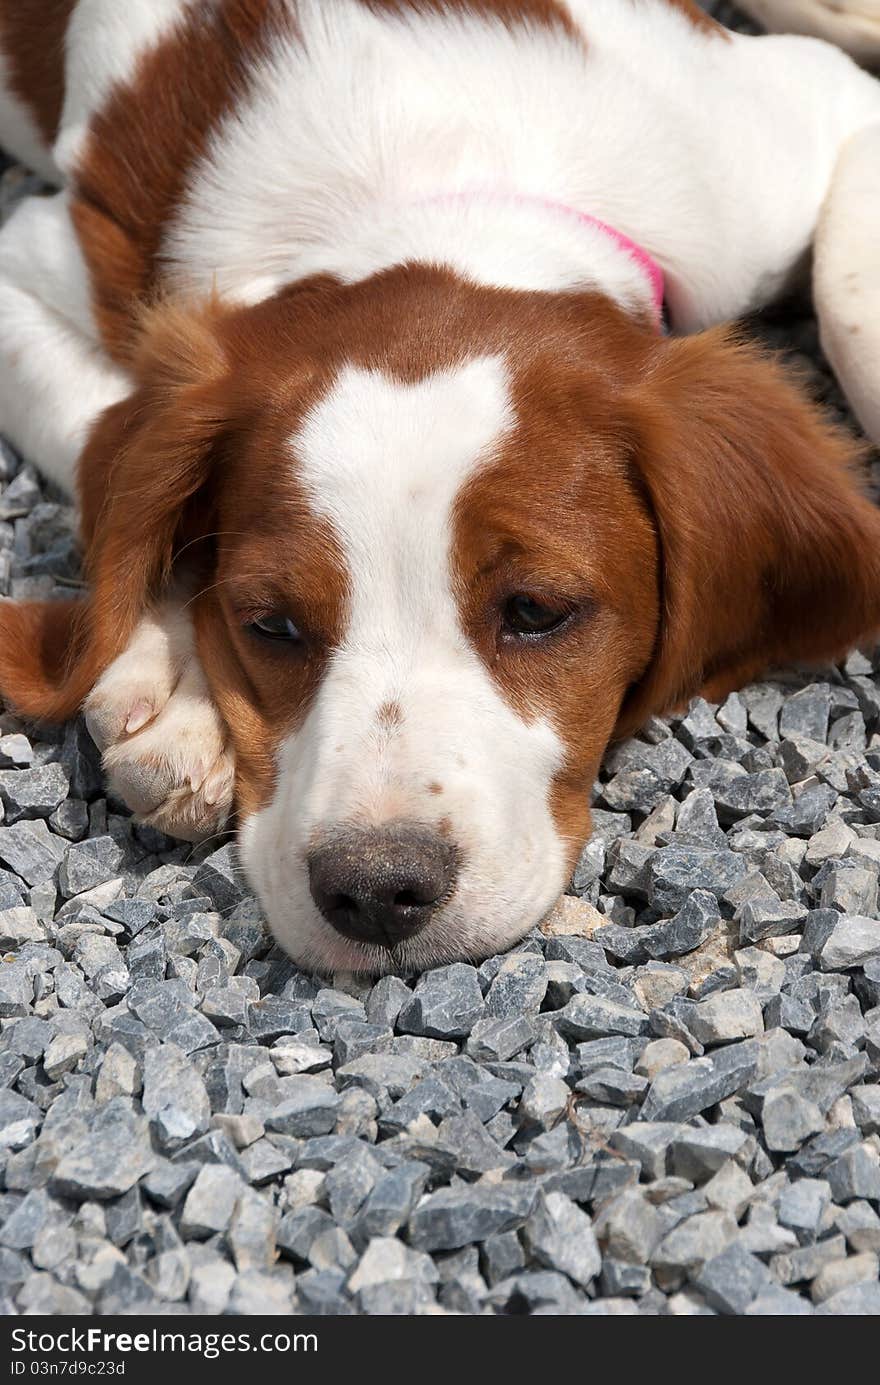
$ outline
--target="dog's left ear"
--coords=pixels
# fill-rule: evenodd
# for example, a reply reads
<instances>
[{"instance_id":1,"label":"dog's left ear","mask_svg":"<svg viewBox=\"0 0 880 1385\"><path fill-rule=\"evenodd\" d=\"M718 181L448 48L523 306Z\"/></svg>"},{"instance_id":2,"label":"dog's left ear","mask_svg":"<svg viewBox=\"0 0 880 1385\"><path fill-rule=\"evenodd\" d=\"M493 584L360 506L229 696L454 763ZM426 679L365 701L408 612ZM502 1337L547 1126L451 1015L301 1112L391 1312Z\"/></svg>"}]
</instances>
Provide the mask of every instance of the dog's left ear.
<instances>
[{"instance_id":1,"label":"dog's left ear","mask_svg":"<svg viewBox=\"0 0 880 1385\"><path fill-rule=\"evenodd\" d=\"M175 552L182 542L181 525L189 502L208 482L218 441L225 422L227 364L218 329L220 310L210 302L195 309L169 304L153 310L145 322L133 369L134 387L129 397L105 411L94 423L79 463L78 487L89 594L80 601L0 603L0 693L18 712L38 720L63 721L75 714L101 673L123 648L150 602L160 599L171 577Z\"/></svg>"},{"instance_id":2,"label":"dog's left ear","mask_svg":"<svg viewBox=\"0 0 880 1385\"><path fill-rule=\"evenodd\" d=\"M661 623L653 663L625 700L616 732L629 735L652 714L676 708L698 693L717 698L774 664L826 660L880 629L880 513L862 493L858 471L865 449L824 417L779 364L722 331L660 343L632 401L633 455L658 531L661 553Z\"/></svg>"}]
</instances>

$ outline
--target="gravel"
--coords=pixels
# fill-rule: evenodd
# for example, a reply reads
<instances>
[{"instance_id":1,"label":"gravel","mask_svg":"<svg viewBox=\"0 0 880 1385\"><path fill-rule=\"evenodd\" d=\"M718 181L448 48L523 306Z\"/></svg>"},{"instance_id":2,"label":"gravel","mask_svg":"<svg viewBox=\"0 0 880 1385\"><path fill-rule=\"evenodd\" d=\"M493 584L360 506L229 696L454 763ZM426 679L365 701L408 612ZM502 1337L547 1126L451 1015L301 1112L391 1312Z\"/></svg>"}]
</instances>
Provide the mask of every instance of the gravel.
<instances>
[{"instance_id":1,"label":"gravel","mask_svg":"<svg viewBox=\"0 0 880 1385\"><path fill-rule=\"evenodd\" d=\"M880 1315L880 919L880 653L865 650L819 672L778 671L716 705L699 700L610 752L596 788L594 829L561 905L508 956L377 981L301 976L271 943L228 843L193 850L137 825L105 791L98 756L83 726L35 728L0 714L0 1311L8 1313L381 1314L454 1312L471 1314ZM79 573L71 511L5 443L0 457L0 595L71 588ZM751 327L796 360L830 410L847 417L804 309L791 304ZM0 207L24 186L13 169L0 186Z\"/></svg>"}]
</instances>

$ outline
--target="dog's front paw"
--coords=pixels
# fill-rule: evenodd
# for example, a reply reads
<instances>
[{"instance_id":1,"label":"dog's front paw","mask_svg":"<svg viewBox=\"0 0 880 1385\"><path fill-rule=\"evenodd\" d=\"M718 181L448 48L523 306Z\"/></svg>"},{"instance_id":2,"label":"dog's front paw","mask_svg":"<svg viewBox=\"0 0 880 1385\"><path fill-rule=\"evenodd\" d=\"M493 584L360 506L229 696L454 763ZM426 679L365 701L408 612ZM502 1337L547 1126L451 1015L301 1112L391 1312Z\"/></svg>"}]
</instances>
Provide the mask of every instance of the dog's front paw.
<instances>
[{"instance_id":1,"label":"dog's front paw","mask_svg":"<svg viewBox=\"0 0 880 1385\"><path fill-rule=\"evenodd\" d=\"M195 842L222 829L232 807L234 781L234 761L225 728L194 650L182 651L174 633L158 623L145 624L136 633L129 647L106 670L87 699L84 709L88 729L101 751L110 789L143 821L174 837Z\"/></svg>"}]
</instances>

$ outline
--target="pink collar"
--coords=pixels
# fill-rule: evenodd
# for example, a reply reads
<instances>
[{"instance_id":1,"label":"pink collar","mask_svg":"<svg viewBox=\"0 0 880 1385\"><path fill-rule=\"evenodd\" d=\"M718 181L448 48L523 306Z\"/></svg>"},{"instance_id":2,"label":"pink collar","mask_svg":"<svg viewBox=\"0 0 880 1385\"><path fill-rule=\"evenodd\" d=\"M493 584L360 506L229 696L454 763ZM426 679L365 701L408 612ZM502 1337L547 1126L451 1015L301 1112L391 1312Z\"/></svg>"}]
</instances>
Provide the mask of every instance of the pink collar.
<instances>
[{"instance_id":1,"label":"pink collar","mask_svg":"<svg viewBox=\"0 0 880 1385\"><path fill-rule=\"evenodd\" d=\"M640 268L650 283L652 294L652 300L658 324L662 323L665 297L665 287L663 270L658 262L645 248L611 225L589 214L578 212L573 209L564 208L571 211L582 222L593 227L613 240ZM559 204L550 204L562 211L564 207Z\"/></svg>"},{"instance_id":2,"label":"pink collar","mask_svg":"<svg viewBox=\"0 0 880 1385\"><path fill-rule=\"evenodd\" d=\"M552 212L572 218L608 237L638 266L650 286L651 298L658 330L662 328L665 293L664 273L659 263L644 247L619 230L595 216L579 211L565 203L546 198L485 188L474 188L457 192L435 195L418 201L439 204L485 199L496 201L502 200L525 205L536 205Z\"/></svg>"}]
</instances>

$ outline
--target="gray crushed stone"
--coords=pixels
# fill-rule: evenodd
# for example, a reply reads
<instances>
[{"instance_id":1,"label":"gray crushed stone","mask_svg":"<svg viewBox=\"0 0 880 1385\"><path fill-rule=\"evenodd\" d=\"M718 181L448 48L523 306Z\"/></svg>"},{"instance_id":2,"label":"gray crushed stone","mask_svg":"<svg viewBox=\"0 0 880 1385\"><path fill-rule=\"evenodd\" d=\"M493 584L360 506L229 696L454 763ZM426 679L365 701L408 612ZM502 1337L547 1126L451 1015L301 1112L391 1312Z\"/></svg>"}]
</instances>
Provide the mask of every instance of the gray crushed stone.
<instances>
[{"instance_id":1,"label":"gray crushed stone","mask_svg":"<svg viewBox=\"0 0 880 1385\"><path fill-rule=\"evenodd\" d=\"M714 705L696 699L684 715L656 720L609 754L595 793L595 829L560 906L507 957L370 982L300 975L273 945L237 869L233 848L192 850L138 825L104 790L97 753L82 725L33 728L7 712L0 716L0 1305L2 1313L417 1314L880 1315L880 654L866 649L821 672L780 671ZM46 597L77 583L78 559L70 509L6 443L0 444L0 594ZM797 362L829 409L847 417L806 310L792 304L751 326ZM11 169L0 187L0 208L34 186Z\"/></svg>"}]
</instances>

